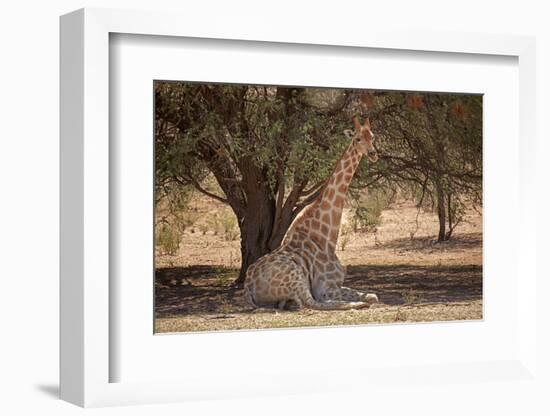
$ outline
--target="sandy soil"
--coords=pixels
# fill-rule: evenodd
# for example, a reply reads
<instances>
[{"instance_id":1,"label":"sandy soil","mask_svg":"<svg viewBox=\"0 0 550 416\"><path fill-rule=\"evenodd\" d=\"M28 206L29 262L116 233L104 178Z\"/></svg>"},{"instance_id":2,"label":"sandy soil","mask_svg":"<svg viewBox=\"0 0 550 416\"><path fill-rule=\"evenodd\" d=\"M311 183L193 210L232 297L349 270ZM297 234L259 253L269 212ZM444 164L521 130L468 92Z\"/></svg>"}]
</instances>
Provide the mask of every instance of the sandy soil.
<instances>
[{"instance_id":1,"label":"sandy soil","mask_svg":"<svg viewBox=\"0 0 550 416\"><path fill-rule=\"evenodd\" d=\"M429 322L475 320L482 319L482 302L478 300L469 302L454 302L446 304L423 304L398 306L378 305L368 309L345 311L319 311L303 310L294 312L282 311L265 311L244 313L187 315L158 319L156 326L156 333L195 332L223 330L264 329L298 327L314 327L377 324L416 322Z\"/></svg>"},{"instance_id":2,"label":"sandy soil","mask_svg":"<svg viewBox=\"0 0 550 416\"><path fill-rule=\"evenodd\" d=\"M157 255L155 306L156 332L204 331L381 323L460 320L482 319L482 216L474 210L469 211L449 242L437 245L434 240L437 230L437 217L430 212L419 212L412 203L404 202L393 205L382 213L382 221L376 233L350 232L340 237L337 254L348 270L347 286L376 293L382 302L369 309L353 311L306 311L291 312L271 310L252 311L242 300L241 293L230 288L240 265L239 241L225 241L221 234L200 225L209 215L227 208L210 202L192 207L201 214L196 223L187 229L178 252L175 256Z\"/></svg>"}]
</instances>

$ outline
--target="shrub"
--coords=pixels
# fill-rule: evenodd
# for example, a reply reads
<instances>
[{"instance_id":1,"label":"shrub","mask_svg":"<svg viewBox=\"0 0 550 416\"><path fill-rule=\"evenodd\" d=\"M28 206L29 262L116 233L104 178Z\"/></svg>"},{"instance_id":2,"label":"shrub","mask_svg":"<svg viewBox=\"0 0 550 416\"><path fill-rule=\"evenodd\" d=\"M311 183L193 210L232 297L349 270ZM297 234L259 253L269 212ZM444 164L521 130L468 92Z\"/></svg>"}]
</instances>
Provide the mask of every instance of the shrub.
<instances>
[{"instance_id":1,"label":"shrub","mask_svg":"<svg viewBox=\"0 0 550 416\"><path fill-rule=\"evenodd\" d=\"M347 224L343 226L342 225L341 234L339 238L340 246L341 251L345 251L346 247L349 242L351 237L351 233L352 229L355 230L355 226L352 224Z\"/></svg>"},{"instance_id":2,"label":"shrub","mask_svg":"<svg viewBox=\"0 0 550 416\"><path fill-rule=\"evenodd\" d=\"M232 241L236 240L239 236L240 232L237 225L237 220L234 214L225 210L219 217L219 223L221 227L223 234L222 234L225 241Z\"/></svg>"},{"instance_id":3,"label":"shrub","mask_svg":"<svg viewBox=\"0 0 550 416\"><path fill-rule=\"evenodd\" d=\"M178 247L182 236L188 227L192 227L200 215L195 211L187 209L192 196L192 189L186 186L182 186L171 183L164 186L159 190L156 196L156 238L160 245L165 243L172 249L165 252L173 251L173 244L178 243Z\"/></svg>"},{"instance_id":4,"label":"shrub","mask_svg":"<svg viewBox=\"0 0 550 416\"><path fill-rule=\"evenodd\" d=\"M172 227L167 224L163 224L157 229L155 243L160 249L163 254L171 255L175 255L179 248L181 241L181 236L179 232Z\"/></svg>"},{"instance_id":5,"label":"shrub","mask_svg":"<svg viewBox=\"0 0 550 416\"><path fill-rule=\"evenodd\" d=\"M351 221L352 226L355 231L362 230L370 232L374 231L381 222L381 213L389 204L389 197L381 191L372 191L363 201L359 201L358 206L354 209Z\"/></svg>"}]
</instances>

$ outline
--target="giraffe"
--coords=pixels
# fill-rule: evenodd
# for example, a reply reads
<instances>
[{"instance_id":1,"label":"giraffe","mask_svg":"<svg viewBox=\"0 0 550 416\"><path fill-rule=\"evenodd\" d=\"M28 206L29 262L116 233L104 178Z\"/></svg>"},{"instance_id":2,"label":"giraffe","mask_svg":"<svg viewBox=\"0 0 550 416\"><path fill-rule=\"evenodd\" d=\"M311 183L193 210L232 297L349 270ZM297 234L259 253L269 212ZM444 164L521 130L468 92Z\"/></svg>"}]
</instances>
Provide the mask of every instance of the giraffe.
<instances>
[{"instance_id":1,"label":"giraffe","mask_svg":"<svg viewBox=\"0 0 550 416\"><path fill-rule=\"evenodd\" d=\"M378 158L373 142L374 138L368 117L362 126L356 116L353 120L355 131L345 130L344 134L352 140L339 160L317 199L300 213L289 228L280 247L259 259L249 267L245 281L245 300L254 307L277 307L281 309L299 309L303 307L322 310L339 310L369 307L373 303L379 302L376 295L363 293L343 286L346 271L338 259L335 252L341 223L344 203L349 185L363 155L367 155L370 162L375 163Z\"/></svg>"}]
</instances>

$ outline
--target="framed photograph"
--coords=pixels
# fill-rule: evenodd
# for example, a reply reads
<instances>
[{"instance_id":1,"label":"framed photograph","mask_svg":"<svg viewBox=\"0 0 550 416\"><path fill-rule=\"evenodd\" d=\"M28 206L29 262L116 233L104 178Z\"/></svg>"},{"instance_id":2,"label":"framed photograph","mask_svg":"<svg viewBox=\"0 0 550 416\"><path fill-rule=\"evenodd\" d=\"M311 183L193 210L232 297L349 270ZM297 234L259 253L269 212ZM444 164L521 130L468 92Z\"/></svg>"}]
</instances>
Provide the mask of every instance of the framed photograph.
<instances>
[{"instance_id":1,"label":"framed photograph","mask_svg":"<svg viewBox=\"0 0 550 416\"><path fill-rule=\"evenodd\" d=\"M271 25L252 26L236 35L228 21L207 26L174 14L85 9L61 17L61 398L81 406L96 406L343 391L391 396L389 390L407 393L413 384L427 392L437 388L441 402L460 390L483 391L487 401L500 396L504 384L512 391L538 389L534 249L534 176L535 39L501 35L389 32L373 26L360 32L352 25L330 39L315 23L307 34L291 29L283 32Z\"/></svg>"},{"instance_id":2,"label":"framed photograph","mask_svg":"<svg viewBox=\"0 0 550 416\"><path fill-rule=\"evenodd\" d=\"M155 80L155 333L382 323L482 319L482 94L386 91L290 86L227 84Z\"/></svg>"}]
</instances>

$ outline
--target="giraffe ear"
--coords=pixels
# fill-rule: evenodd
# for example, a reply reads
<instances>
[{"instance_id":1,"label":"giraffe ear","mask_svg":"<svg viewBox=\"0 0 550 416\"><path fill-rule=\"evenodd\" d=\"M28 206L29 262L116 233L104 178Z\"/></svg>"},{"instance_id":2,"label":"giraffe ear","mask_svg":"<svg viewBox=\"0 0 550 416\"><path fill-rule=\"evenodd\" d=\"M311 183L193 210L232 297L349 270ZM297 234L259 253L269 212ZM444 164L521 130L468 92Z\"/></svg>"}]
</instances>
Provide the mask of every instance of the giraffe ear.
<instances>
[{"instance_id":1,"label":"giraffe ear","mask_svg":"<svg viewBox=\"0 0 550 416\"><path fill-rule=\"evenodd\" d=\"M368 128L370 128L370 121L368 117L365 120L364 126Z\"/></svg>"},{"instance_id":2,"label":"giraffe ear","mask_svg":"<svg viewBox=\"0 0 550 416\"><path fill-rule=\"evenodd\" d=\"M351 130L350 129L346 129L345 131L344 129L344 133L348 139L353 139L355 137L355 133Z\"/></svg>"},{"instance_id":3,"label":"giraffe ear","mask_svg":"<svg viewBox=\"0 0 550 416\"><path fill-rule=\"evenodd\" d=\"M354 124L356 131L360 131L362 126L361 125L357 117L355 116L353 119Z\"/></svg>"}]
</instances>

